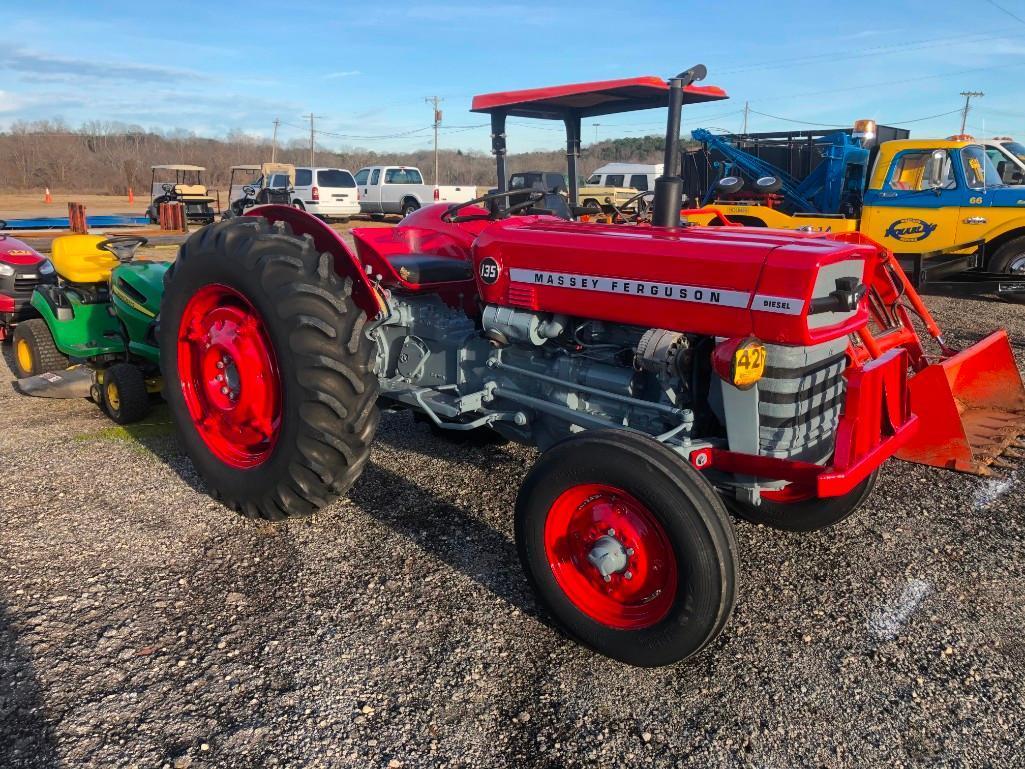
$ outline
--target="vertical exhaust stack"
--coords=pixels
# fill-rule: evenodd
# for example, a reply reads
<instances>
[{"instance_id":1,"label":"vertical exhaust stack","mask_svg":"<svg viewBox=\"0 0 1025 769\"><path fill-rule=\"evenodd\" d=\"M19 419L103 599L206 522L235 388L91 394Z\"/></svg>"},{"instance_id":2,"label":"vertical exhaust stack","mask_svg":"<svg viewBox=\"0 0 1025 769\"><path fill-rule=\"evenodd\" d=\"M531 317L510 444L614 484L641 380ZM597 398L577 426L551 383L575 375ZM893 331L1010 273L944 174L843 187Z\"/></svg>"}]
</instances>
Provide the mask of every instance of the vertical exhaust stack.
<instances>
[{"instance_id":1,"label":"vertical exhaust stack","mask_svg":"<svg viewBox=\"0 0 1025 769\"><path fill-rule=\"evenodd\" d=\"M670 79L669 83L670 87L664 159L664 173L655 182L654 210L652 224L659 227L677 228L681 225L680 214L683 186L683 181L676 172L680 165L679 152L679 138L683 100L683 90L692 83L703 79L707 73L706 66L698 64Z\"/></svg>"}]
</instances>

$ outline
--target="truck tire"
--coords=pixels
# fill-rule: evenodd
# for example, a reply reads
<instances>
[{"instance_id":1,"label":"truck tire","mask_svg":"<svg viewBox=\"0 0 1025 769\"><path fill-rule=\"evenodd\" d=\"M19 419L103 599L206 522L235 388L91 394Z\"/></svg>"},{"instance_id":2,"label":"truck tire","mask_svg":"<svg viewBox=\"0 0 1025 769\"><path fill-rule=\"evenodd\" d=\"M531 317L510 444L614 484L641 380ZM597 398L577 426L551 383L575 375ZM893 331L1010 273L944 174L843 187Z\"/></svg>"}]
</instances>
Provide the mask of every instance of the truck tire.
<instances>
[{"instance_id":1,"label":"truck tire","mask_svg":"<svg viewBox=\"0 0 1025 769\"><path fill-rule=\"evenodd\" d=\"M62 371L69 366L69 359L56 346L48 326L43 318L33 318L20 322L15 328L12 340L15 373L18 379L45 373Z\"/></svg>"},{"instance_id":2,"label":"truck tire","mask_svg":"<svg viewBox=\"0 0 1025 769\"><path fill-rule=\"evenodd\" d=\"M727 511L711 485L677 454L651 438L621 430L592 430L560 442L545 453L528 474L517 498L515 518L516 543L525 571L541 601L567 633L598 652L631 665L650 667L671 664L698 654L721 632L732 612L736 590L736 543Z\"/></svg>"},{"instance_id":3,"label":"truck tire","mask_svg":"<svg viewBox=\"0 0 1025 769\"><path fill-rule=\"evenodd\" d=\"M309 515L347 491L363 471L379 419L377 405L378 381L371 368L376 350L364 332L366 316L351 299L352 281L335 273L333 256L316 251L312 238L294 236L288 226L253 217L218 223L194 233L183 245L165 283L159 337L166 396L182 444L213 495L229 507L250 517L272 520Z\"/></svg>"},{"instance_id":4,"label":"truck tire","mask_svg":"<svg viewBox=\"0 0 1025 769\"><path fill-rule=\"evenodd\" d=\"M306 211L305 206L301 200L297 199L292 202L293 207L301 211Z\"/></svg>"},{"instance_id":5,"label":"truck tire","mask_svg":"<svg viewBox=\"0 0 1025 769\"><path fill-rule=\"evenodd\" d=\"M1013 275L1025 281L1025 237L1018 237L1002 245L994 254L989 264L989 272L1000 273ZM1000 298L1013 303L1025 304L1025 293L1019 294L1002 294Z\"/></svg>"},{"instance_id":6,"label":"truck tire","mask_svg":"<svg viewBox=\"0 0 1025 769\"><path fill-rule=\"evenodd\" d=\"M119 363L108 368L104 373L103 384L100 390L103 407L112 420L119 424L128 424L136 422L148 415L151 410L151 403L144 376L138 367L125 363Z\"/></svg>"},{"instance_id":7,"label":"truck tire","mask_svg":"<svg viewBox=\"0 0 1025 769\"><path fill-rule=\"evenodd\" d=\"M774 529L795 532L810 532L836 525L849 517L861 507L871 495L878 481L878 469L844 496L825 498L809 498L786 502L764 498L759 506L752 506L733 499L727 499L727 506L739 517L752 523L761 524Z\"/></svg>"},{"instance_id":8,"label":"truck tire","mask_svg":"<svg viewBox=\"0 0 1025 769\"><path fill-rule=\"evenodd\" d=\"M420 209L420 205L415 200L407 199L403 201L401 208L401 215L403 218Z\"/></svg>"}]
</instances>

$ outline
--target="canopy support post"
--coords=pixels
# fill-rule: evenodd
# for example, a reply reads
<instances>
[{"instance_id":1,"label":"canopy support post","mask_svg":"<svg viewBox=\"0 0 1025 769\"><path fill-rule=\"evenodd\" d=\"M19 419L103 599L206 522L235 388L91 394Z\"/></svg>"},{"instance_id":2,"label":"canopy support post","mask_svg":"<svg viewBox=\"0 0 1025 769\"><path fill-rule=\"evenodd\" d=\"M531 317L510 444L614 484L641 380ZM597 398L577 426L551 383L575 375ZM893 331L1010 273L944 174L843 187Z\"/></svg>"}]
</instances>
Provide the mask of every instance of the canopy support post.
<instances>
[{"instance_id":1,"label":"canopy support post","mask_svg":"<svg viewBox=\"0 0 1025 769\"><path fill-rule=\"evenodd\" d=\"M491 112L491 131L492 151L496 158L497 172L497 190L502 193L507 192L508 184L506 162L506 113L502 111Z\"/></svg>"},{"instance_id":2,"label":"canopy support post","mask_svg":"<svg viewBox=\"0 0 1025 769\"><path fill-rule=\"evenodd\" d=\"M580 154L581 144L580 134L581 130L581 118L579 113L574 112L563 118L566 127L567 147L567 168L569 179L569 203L572 207L578 205L579 188L577 166L577 161Z\"/></svg>"}]
</instances>

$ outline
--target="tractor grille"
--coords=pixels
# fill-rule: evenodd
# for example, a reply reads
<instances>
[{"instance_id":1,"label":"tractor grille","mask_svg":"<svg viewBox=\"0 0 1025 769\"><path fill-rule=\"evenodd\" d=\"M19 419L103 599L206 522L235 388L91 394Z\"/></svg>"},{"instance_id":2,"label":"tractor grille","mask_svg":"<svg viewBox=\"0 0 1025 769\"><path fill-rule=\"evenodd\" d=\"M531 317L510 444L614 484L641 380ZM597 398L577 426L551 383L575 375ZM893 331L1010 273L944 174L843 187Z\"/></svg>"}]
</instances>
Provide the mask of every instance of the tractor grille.
<instances>
[{"instance_id":1,"label":"tractor grille","mask_svg":"<svg viewBox=\"0 0 1025 769\"><path fill-rule=\"evenodd\" d=\"M812 347L790 347L767 345L767 363L765 373L759 384L759 430L760 450L763 455L812 462L823 462L831 456L834 447L835 433L845 398L846 337Z\"/></svg>"}]
</instances>

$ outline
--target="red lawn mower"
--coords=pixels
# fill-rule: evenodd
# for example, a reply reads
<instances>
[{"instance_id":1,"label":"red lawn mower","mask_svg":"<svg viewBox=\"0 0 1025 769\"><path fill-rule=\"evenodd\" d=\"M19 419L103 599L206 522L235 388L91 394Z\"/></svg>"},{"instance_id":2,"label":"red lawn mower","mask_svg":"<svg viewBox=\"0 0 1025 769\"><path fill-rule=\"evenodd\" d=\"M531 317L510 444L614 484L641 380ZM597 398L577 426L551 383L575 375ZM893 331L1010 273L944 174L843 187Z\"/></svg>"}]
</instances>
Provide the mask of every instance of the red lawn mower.
<instances>
[{"instance_id":1,"label":"red lawn mower","mask_svg":"<svg viewBox=\"0 0 1025 769\"><path fill-rule=\"evenodd\" d=\"M875 314L900 302L883 250L869 241L794 231L681 225L681 178L671 175L657 179L651 225L574 222L581 119L616 112L668 106L665 170L679 168L678 139L682 104L726 98L719 88L697 86L705 68L699 65L669 80L645 77L478 96L472 109L490 114L499 189L466 204L425 206L392 229L353 229L356 254L320 220L286 206L264 206L192 234L168 275L159 332L167 398L186 451L216 497L250 517L275 520L312 513L349 489L366 464L382 407L411 409L443 432L490 431L539 447L543 453L522 484L515 508L515 536L525 571L545 606L570 635L606 655L634 665L665 665L695 655L719 634L731 614L737 591L737 549L730 513L779 528L806 531L837 523L853 513L874 489L881 464L912 441L920 421L910 408L910 379L919 360L916 337L903 335L905 315ZM570 204L550 205L541 191L508 203L504 124L509 115L560 120L567 126Z\"/></svg>"},{"instance_id":2,"label":"red lawn mower","mask_svg":"<svg viewBox=\"0 0 1025 769\"><path fill-rule=\"evenodd\" d=\"M14 326L20 321L36 314L29 302L36 286L42 283L56 283L57 279L53 266L49 259L39 253L22 241L0 232L0 342L12 338ZM6 229L7 223L0 219L0 230ZM15 350L15 356L20 351Z\"/></svg>"}]
</instances>

